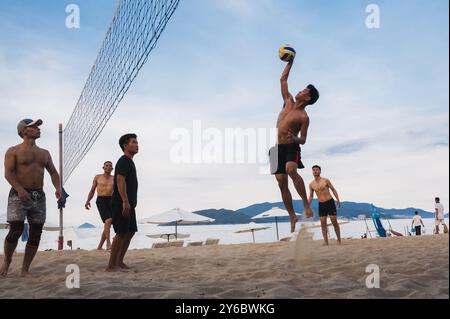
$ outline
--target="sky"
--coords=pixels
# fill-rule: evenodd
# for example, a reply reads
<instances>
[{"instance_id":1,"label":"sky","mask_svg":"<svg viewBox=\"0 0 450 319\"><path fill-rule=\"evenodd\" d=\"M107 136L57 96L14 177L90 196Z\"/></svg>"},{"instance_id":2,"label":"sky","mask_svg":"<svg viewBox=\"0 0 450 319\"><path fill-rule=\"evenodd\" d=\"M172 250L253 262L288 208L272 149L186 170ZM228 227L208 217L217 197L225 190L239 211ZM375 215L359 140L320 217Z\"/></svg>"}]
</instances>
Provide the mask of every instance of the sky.
<instances>
[{"instance_id":1,"label":"sky","mask_svg":"<svg viewBox=\"0 0 450 319\"><path fill-rule=\"evenodd\" d=\"M285 65L277 56L281 44L290 43L298 53L289 80L289 88L294 95L311 82L320 90L321 98L315 105L307 108L311 123L306 144L302 148L302 156L306 169L299 171L307 183L312 179L310 166L321 164L323 176L330 178L343 201L368 202L386 208L416 207L429 211L434 211L434 196L440 196L447 212L449 205L449 88L448 0L425 1L413 0L378 1L346 0L333 2L322 0L182 0L154 50L129 91L90 151L66 183L65 188L70 195L65 213L66 223L77 225L83 222L101 223L95 208L88 213L83 207L94 176L100 173L104 160L117 161L121 154L117 139L124 133L133 132L138 135L141 150L135 158L139 181L137 215L141 218L177 207L192 210L215 208L238 209L255 203L282 201L275 178L264 173L264 154L271 141L262 133L256 137L263 143L257 163L247 160L209 162L197 154L208 154L208 142L215 141L224 154L229 154L232 148L223 139L226 131L242 129L251 132L265 132L273 129L282 106L279 79ZM4 154L8 148L21 142L15 127L22 118L42 118L44 122L39 146L49 150L58 164L58 123L67 123L93 64L117 5L114 0L40 0L0 0L0 151ZM66 28L66 7L75 3L80 9L80 29ZM48 174L45 179L49 221L55 223L59 220ZM187 162L174 161L174 149L180 145L180 132L184 132L184 142L191 140ZM380 28L368 28L366 7L373 2L380 10ZM4 179L0 183L0 215L5 214L9 185ZM194 148L198 128L202 136L200 148ZM242 145L241 155L256 145L249 142ZM294 199L300 199L290 183Z\"/></svg>"}]
</instances>

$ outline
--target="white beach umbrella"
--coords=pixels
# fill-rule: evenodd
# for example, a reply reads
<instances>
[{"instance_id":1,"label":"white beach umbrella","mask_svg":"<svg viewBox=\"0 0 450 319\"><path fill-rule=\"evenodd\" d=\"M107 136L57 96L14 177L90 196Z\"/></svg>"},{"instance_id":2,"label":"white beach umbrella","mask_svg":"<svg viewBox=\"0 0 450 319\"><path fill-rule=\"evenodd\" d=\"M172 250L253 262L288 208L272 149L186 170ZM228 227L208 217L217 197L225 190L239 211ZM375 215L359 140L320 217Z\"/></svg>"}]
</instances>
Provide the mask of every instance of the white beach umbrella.
<instances>
[{"instance_id":1,"label":"white beach umbrella","mask_svg":"<svg viewBox=\"0 0 450 319\"><path fill-rule=\"evenodd\" d=\"M140 224L141 223L162 224L175 223L175 236L177 239L177 230L178 224L193 224L203 222L212 222L215 220L204 216L180 209L181 208L175 208L168 211L140 220Z\"/></svg>"},{"instance_id":2,"label":"white beach umbrella","mask_svg":"<svg viewBox=\"0 0 450 319\"><path fill-rule=\"evenodd\" d=\"M254 233L255 231L259 231L269 229L272 227L268 226L258 226L256 223L252 222L247 227L237 231L234 233L244 233L251 232L253 237L253 243L255 243L255 237Z\"/></svg>"},{"instance_id":3,"label":"white beach umbrella","mask_svg":"<svg viewBox=\"0 0 450 319\"><path fill-rule=\"evenodd\" d=\"M290 216L288 212L287 211L277 207L274 207L269 210L262 213L251 218L254 219L274 218L275 218L276 227L277 235L277 240L279 240L278 217L288 217ZM295 215L299 216L299 213Z\"/></svg>"},{"instance_id":4,"label":"white beach umbrella","mask_svg":"<svg viewBox=\"0 0 450 319\"><path fill-rule=\"evenodd\" d=\"M59 225L54 224L50 222L46 222L44 225L43 230L48 231L59 231L60 229Z\"/></svg>"}]
</instances>

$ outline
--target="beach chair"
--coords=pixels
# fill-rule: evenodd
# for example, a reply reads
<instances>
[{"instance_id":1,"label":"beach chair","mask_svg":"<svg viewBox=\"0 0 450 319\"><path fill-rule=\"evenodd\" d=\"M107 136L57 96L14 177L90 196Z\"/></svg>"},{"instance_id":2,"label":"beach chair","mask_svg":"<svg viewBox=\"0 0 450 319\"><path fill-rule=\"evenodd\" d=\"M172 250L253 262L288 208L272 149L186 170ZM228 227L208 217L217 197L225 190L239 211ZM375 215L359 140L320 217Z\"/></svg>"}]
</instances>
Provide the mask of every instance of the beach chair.
<instances>
[{"instance_id":1,"label":"beach chair","mask_svg":"<svg viewBox=\"0 0 450 319\"><path fill-rule=\"evenodd\" d=\"M164 248L169 247L169 243L167 242L155 242L157 243L153 243L152 248Z\"/></svg>"},{"instance_id":2,"label":"beach chair","mask_svg":"<svg viewBox=\"0 0 450 319\"><path fill-rule=\"evenodd\" d=\"M220 239L209 239L211 238L207 239L205 242L205 245L217 245L219 243Z\"/></svg>"},{"instance_id":3,"label":"beach chair","mask_svg":"<svg viewBox=\"0 0 450 319\"><path fill-rule=\"evenodd\" d=\"M184 243L184 241L182 240L178 241L173 241L169 243L169 247L183 247Z\"/></svg>"},{"instance_id":4,"label":"beach chair","mask_svg":"<svg viewBox=\"0 0 450 319\"><path fill-rule=\"evenodd\" d=\"M189 242L188 244L187 242L187 247L194 246L202 246L203 244L203 242Z\"/></svg>"}]
</instances>

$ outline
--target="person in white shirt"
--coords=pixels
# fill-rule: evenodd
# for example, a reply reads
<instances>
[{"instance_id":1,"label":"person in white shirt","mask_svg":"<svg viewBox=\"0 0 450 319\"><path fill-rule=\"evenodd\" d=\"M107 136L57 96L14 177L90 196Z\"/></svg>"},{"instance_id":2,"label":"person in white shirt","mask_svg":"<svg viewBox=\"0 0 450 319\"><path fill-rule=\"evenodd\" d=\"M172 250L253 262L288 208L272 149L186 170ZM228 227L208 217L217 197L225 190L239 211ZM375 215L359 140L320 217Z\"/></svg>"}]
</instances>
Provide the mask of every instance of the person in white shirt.
<instances>
[{"instance_id":1,"label":"person in white shirt","mask_svg":"<svg viewBox=\"0 0 450 319\"><path fill-rule=\"evenodd\" d=\"M438 234L439 234L439 226L442 225L443 225L444 229L444 233L448 233L448 228L444 220L444 206L440 203L440 199L441 198L437 197L435 199L435 211L436 215L435 222L435 233Z\"/></svg>"},{"instance_id":2,"label":"person in white shirt","mask_svg":"<svg viewBox=\"0 0 450 319\"><path fill-rule=\"evenodd\" d=\"M415 216L413 217L412 224L412 228L415 228L415 232L416 236L420 236L422 232L422 227L425 227L421 217L418 213L419 212L415 211Z\"/></svg>"}]
</instances>

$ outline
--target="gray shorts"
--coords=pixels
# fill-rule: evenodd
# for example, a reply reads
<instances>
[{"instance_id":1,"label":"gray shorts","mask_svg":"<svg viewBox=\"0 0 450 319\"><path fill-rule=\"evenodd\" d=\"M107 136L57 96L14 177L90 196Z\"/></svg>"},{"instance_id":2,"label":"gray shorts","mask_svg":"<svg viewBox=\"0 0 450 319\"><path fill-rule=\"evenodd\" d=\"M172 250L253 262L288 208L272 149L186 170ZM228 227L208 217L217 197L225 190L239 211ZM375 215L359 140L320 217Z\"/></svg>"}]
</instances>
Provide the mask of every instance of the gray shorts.
<instances>
[{"instance_id":1,"label":"gray shorts","mask_svg":"<svg viewBox=\"0 0 450 319\"><path fill-rule=\"evenodd\" d=\"M41 190L26 190L30 195L32 202L28 203L21 201L16 190L11 188L8 199L7 216L7 220L9 223L20 222L24 222L26 217L29 224L44 224L46 219L46 198L45 193Z\"/></svg>"}]
</instances>

